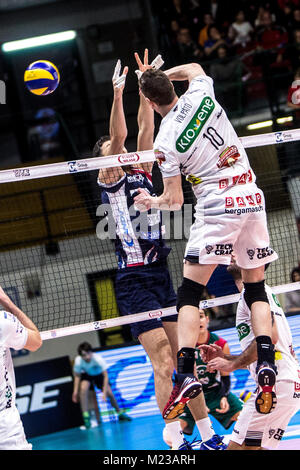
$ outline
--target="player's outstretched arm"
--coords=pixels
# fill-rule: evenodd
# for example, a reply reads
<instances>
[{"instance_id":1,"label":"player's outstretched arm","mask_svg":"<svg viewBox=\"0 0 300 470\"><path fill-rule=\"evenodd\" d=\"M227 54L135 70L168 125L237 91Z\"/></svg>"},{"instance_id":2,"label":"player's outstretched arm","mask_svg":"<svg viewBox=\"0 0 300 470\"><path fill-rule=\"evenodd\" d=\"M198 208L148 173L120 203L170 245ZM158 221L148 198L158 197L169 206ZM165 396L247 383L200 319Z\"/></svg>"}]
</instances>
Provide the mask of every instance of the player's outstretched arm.
<instances>
[{"instance_id":1,"label":"player's outstretched arm","mask_svg":"<svg viewBox=\"0 0 300 470\"><path fill-rule=\"evenodd\" d=\"M8 312L12 313L27 330L28 334L26 343L24 347L30 351L35 351L40 348L42 344L42 340L38 329L35 324L31 321L27 315L15 305L9 297L3 290L0 286L0 303L4 308Z\"/></svg>"},{"instance_id":2,"label":"player's outstretched arm","mask_svg":"<svg viewBox=\"0 0 300 470\"><path fill-rule=\"evenodd\" d=\"M201 65L197 63L188 63L190 64L185 64L177 66L174 67L169 69L164 72L168 77L171 81L182 81L186 80L190 82L196 77L200 75L206 75L206 74Z\"/></svg>"},{"instance_id":3,"label":"player's outstretched arm","mask_svg":"<svg viewBox=\"0 0 300 470\"><path fill-rule=\"evenodd\" d=\"M110 135L109 145L103 144L102 149L103 155L108 156L123 153L124 146L127 135L127 128L123 104L123 92L128 71L128 67L124 67L122 75L121 72L121 62L118 60L114 70L112 79L113 89L113 101L110 115L109 130L109 137ZM98 178L102 183L109 184L117 182L125 174L121 166L117 168L105 168L99 170Z\"/></svg>"},{"instance_id":4,"label":"player's outstretched arm","mask_svg":"<svg viewBox=\"0 0 300 470\"><path fill-rule=\"evenodd\" d=\"M156 209L173 211L178 210L182 207L184 200L182 188L181 175L178 175L167 178L163 178L164 186L164 191L162 195L157 197L152 196L145 190L141 188L138 190L139 194L134 198L135 205L137 206L140 211L145 211L154 208Z\"/></svg>"},{"instance_id":5,"label":"player's outstretched arm","mask_svg":"<svg viewBox=\"0 0 300 470\"><path fill-rule=\"evenodd\" d=\"M138 123L137 151L141 151L153 149L154 129L154 110L150 107L142 93L139 91L140 100L137 119ZM137 75L141 75L145 70L152 68L152 65L148 63L148 49L145 49L144 54L144 61L142 62L140 58L138 52L134 54L138 67L138 70L136 71ZM148 162L140 165L144 170L150 173L152 172L153 162Z\"/></svg>"},{"instance_id":6,"label":"player's outstretched arm","mask_svg":"<svg viewBox=\"0 0 300 470\"><path fill-rule=\"evenodd\" d=\"M128 133L127 128L123 104L123 92L125 85L126 78L128 71L128 66L124 67L122 74L121 73L121 63L119 59L116 65L112 79L114 95L110 118L109 132L111 141L110 142L110 154L115 154L122 153L126 138Z\"/></svg>"},{"instance_id":7,"label":"player's outstretched arm","mask_svg":"<svg viewBox=\"0 0 300 470\"><path fill-rule=\"evenodd\" d=\"M257 360L257 349L256 340L254 339L250 344L241 354L237 355L232 355L226 354L222 357L217 357L209 361L207 365L207 370L209 371L218 370L222 372L227 372L229 373L235 370L239 369L243 369L245 368Z\"/></svg>"}]
</instances>

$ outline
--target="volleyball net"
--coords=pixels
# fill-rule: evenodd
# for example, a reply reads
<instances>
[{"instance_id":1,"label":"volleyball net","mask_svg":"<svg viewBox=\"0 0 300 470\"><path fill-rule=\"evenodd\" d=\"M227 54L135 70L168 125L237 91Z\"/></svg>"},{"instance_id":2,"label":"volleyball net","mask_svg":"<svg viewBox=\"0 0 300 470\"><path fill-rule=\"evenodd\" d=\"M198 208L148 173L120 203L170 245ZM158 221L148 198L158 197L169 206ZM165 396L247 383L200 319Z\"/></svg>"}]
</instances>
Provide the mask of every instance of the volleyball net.
<instances>
[{"instance_id":1,"label":"volleyball net","mask_svg":"<svg viewBox=\"0 0 300 470\"><path fill-rule=\"evenodd\" d=\"M111 205L103 201L97 181L99 169L110 168L109 174L113 176L120 166L137 165L153 162L153 185L157 195L163 191L163 183L153 150L95 158L83 158L72 161L55 161L0 171L0 188L1 198L0 227L1 285L12 299L38 326L44 340L64 336L98 330L107 331L129 341L130 333L124 327L134 322L176 314L176 307L154 310L146 309L128 316L120 316L116 292L118 285L116 281L118 261L115 251L115 214L111 209ZM282 295L300 289L300 283L291 280L291 272L300 262L299 232L300 226L300 128L273 133L241 137L259 186L265 195L271 246L279 255L278 261L272 263L266 272L266 280L276 294ZM162 211L165 245L171 249L167 259L167 264L175 292L182 281L184 251L193 217L195 201L190 183L183 179L184 203L182 209L174 212ZM206 297L199 306L210 310L212 316L225 318L239 298L232 277L223 266L219 266L207 287ZM142 220L136 233L132 233L122 209L124 201L120 199L119 212L123 242L133 246L132 264L140 264L138 254L134 255L134 235L143 236ZM154 212L147 220L154 232L158 219ZM231 248L224 246L219 246L220 252ZM135 275L135 269L131 267L131 280ZM268 256L266 252L261 252L260 257Z\"/></svg>"}]
</instances>

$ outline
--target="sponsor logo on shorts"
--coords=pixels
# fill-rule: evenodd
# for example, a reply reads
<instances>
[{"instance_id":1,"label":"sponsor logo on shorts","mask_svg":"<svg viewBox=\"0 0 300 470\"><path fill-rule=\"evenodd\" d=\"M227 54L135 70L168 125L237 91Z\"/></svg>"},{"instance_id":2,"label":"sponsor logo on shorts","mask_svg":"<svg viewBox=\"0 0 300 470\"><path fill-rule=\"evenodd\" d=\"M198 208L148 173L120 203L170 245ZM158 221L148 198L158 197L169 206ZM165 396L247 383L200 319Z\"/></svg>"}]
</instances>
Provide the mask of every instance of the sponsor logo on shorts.
<instances>
[{"instance_id":1,"label":"sponsor logo on shorts","mask_svg":"<svg viewBox=\"0 0 300 470\"><path fill-rule=\"evenodd\" d=\"M157 318L161 317L163 312L161 311L155 311L153 312L149 312L149 314L148 314L150 318Z\"/></svg>"},{"instance_id":2,"label":"sponsor logo on shorts","mask_svg":"<svg viewBox=\"0 0 300 470\"><path fill-rule=\"evenodd\" d=\"M225 189L230 186L241 185L253 182L253 176L251 171L250 169L247 173L243 173L243 174L232 177L232 179L226 178L219 180L219 189Z\"/></svg>"},{"instance_id":3,"label":"sponsor logo on shorts","mask_svg":"<svg viewBox=\"0 0 300 470\"><path fill-rule=\"evenodd\" d=\"M188 150L199 135L201 130L209 118L213 111L215 107L215 103L210 97L206 96L202 101L199 107L187 126L176 141L176 148L179 153L183 153Z\"/></svg>"},{"instance_id":4,"label":"sponsor logo on shorts","mask_svg":"<svg viewBox=\"0 0 300 470\"><path fill-rule=\"evenodd\" d=\"M264 247L266 248L259 248L251 249L247 249L247 253L250 260L253 260L255 256L255 254L257 259L262 259L272 255L274 252L274 250L269 247Z\"/></svg>"},{"instance_id":5,"label":"sponsor logo on shorts","mask_svg":"<svg viewBox=\"0 0 300 470\"><path fill-rule=\"evenodd\" d=\"M242 323L238 325L236 327L239 339L239 341L240 341L249 335L250 331L250 328L248 324L246 323Z\"/></svg>"},{"instance_id":6,"label":"sponsor logo on shorts","mask_svg":"<svg viewBox=\"0 0 300 470\"><path fill-rule=\"evenodd\" d=\"M213 246L209 245L206 245L205 249L206 249L207 254L214 254L218 256L227 255L231 255L233 251L233 244L217 244Z\"/></svg>"},{"instance_id":7,"label":"sponsor logo on shorts","mask_svg":"<svg viewBox=\"0 0 300 470\"><path fill-rule=\"evenodd\" d=\"M270 440L272 438L277 440L281 440L284 434L284 430L280 429L281 428L274 429L270 428L269 431L269 436Z\"/></svg>"},{"instance_id":8,"label":"sponsor logo on shorts","mask_svg":"<svg viewBox=\"0 0 300 470\"><path fill-rule=\"evenodd\" d=\"M138 162L140 158L138 154L136 153L131 153L133 154L121 155L118 157L118 161L123 164L130 164Z\"/></svg>"},{"instance_id":9,"label":"sponsor logo on shorts","mask_svg":"<svg viewBox=\"0 0 300 470\"><path fill-rule=\"evenodd\" d=\"M240 207L238 208L233 208L229 209L225 207L225 213L230 214L234 214L239 215L257 212L260 212L264 210L264 207L262 206L248 207L243 207L243 201L240 201ZM239 199L244 199L242 198L241 198Z\"/></svg>"}]
</instances>

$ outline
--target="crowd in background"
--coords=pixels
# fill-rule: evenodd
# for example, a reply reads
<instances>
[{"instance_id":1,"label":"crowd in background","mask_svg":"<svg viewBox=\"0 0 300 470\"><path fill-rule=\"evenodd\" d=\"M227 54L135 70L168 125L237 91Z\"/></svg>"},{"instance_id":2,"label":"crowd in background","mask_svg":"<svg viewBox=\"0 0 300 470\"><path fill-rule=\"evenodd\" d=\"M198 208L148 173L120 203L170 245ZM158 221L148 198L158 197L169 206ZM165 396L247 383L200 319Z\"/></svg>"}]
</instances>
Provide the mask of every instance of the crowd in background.
<instances>
[{"instance_id":1,"label":"crowd in background","mask_svg":"<svg viewBox=\"0 0 300 470\"><path fill-rule=\"evenodd\" d=\"M196 61L201 63L205 70L214 80L219 100L229 112L235 111L238 103L240 110L244 107L245 101L255 98L260 99L264 96L274 115L280 113L280 91L284 89L286 93L293 77L300 66L300 0L272 0L268 1L248 0L233 0L229 2L222 0L170 0L162 2L153 2L153 11L157 24L159 47L166 59L168 66Z\"/></svg>"}]
</instances>

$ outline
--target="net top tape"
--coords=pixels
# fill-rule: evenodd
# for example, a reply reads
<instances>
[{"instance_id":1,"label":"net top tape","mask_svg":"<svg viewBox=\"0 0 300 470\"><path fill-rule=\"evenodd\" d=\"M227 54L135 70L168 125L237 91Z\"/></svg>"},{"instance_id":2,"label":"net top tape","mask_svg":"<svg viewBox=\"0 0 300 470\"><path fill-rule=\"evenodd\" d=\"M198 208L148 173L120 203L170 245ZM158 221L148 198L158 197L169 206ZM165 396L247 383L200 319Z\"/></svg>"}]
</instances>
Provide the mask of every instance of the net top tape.
<instances>
[{"instance_id":1,"label":"net top tape","mask_svg":"<svg viewBox=\"0 0 300 470\"><path fill-rule=\"evenodd\" d=\"M96 170L103 168L119 167L125 165L131 165L155 161L155 153L152 149L147 151L133 152L103 157L97 157L47 164L10 169L0 171L0 183L4 183L28 180L75 173ZM250 148L285 143L300 140L300 128L292 130L242 137L240 139L245 148Z\"/></svg>"}]
</instances>

